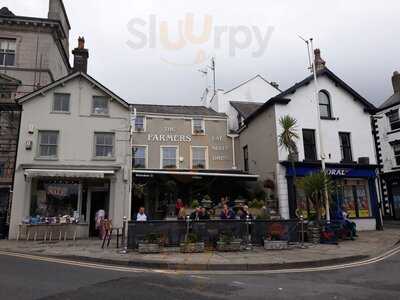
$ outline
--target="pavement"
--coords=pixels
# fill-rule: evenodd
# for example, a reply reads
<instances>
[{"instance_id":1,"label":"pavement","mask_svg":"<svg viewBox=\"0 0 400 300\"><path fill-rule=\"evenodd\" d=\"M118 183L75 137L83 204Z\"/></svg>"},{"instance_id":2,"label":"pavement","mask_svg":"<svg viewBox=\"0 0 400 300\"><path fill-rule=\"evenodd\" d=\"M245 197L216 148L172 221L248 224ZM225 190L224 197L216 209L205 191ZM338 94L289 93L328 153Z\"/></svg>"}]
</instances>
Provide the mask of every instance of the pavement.
<instances>
[{"instance_id":1,"label":"pavement","mask_svg":"<svg viewBox=\"0 0 400 300\"><path fill-rule=\"evenodd\" d=\"M289 250L283 250L267 251L260 247L256 247L252 250L237 252L225 253L213 251L197 254L185 254L177 252L178 249L167 249L161 254L140 254L132 250L125 254L121 254L120 249L116 249L114 240L109 248L101 249L101 240L86 240L47 242L39 241L12 241L4 240L0 241L0 251L30 254L83 261L103 263L113 265L158 269L179 270L213 270L217 271L232 270L243 271L272 270L328 266L343 263L355 262L377 256L387 251L400 242L400 229L387 229L383 231L360 232L358 238L354 241L348 240L342 241L337 245L317 245L307 244L305 249L293 247Z\"/></svg>"}]
</instances>

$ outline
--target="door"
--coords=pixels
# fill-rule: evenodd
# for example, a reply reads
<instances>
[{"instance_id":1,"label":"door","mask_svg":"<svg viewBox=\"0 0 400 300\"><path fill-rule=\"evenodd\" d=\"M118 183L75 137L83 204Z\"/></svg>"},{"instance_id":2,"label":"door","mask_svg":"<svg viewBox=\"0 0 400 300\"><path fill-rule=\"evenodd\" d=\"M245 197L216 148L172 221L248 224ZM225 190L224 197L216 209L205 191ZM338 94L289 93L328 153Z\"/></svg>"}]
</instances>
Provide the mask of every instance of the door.
<instances>
[{"instance_id":1,"label":"door","mask_svg":"<svg viewBox=\"0 0 400 300\"><path fill-rule=\"evenodd\" d=\"M392 189L392 198L393 204L392 202L393 210L393 215L394 219L399 220L400 220L400 186L393 186Z\"/></svg>"},{"instance_id":2,"label":"door","mask_svg":"<svg viewBox=\"0 0 400 300\"><path fill-rule=\"evenodd\" d=\"M90 236L98 236L98 231L96 228L96 224L95 220L96 212L100 210L104 210L106 215L108 214L108 192L104 191L92 191L91 193L90 216L89 230Z\"/></svg>"}]
</instances>

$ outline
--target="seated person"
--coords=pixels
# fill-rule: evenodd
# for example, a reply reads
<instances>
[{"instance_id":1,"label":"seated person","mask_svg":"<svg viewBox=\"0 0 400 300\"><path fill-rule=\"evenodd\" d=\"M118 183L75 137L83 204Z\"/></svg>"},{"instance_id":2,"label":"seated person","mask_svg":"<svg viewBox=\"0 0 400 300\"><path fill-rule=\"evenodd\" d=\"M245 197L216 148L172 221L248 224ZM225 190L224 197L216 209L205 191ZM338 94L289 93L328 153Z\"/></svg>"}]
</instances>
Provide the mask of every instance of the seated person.
<instances>
[{"instance_id":1,"label":"seated person","mask_svg":"<svg viewBox=\"0 0 400 300\"><path fill-rule=\"evenodd\" d=\"M245 220L249 219L252 220L253 218L252 214L249 211L249 207L246 205L244 205L244 206L240 208L240 213L239 211L240 217L241 220Z\"/></svg>"},{"instance_id":2,"label":"seated person","mask_svg":"<svg viewBox=\"0 0 400 300\"><path fill-rule=\"evenodd\" d=\"M190 220L196 220L196 221L200 219L201 213L201 209L202 208L198 207L190 214Z\"/></svg>"},{"instance_id":3,"label":"seated person","mask_svg":"<svg viewBox=\"0 0 400 300\"><path fill-rule=\"evenodd\" d=\"M201 207L201 213L199 217L200 220L209 220L210 218L210 217L205 207Z\"/></svg>"},{"instance_id":4,"label":"seated person","mask_svg":"<svg viewBox=\"0 0 400 300\"><path fill-rule=\"evenodd\" d=\"M230 209L229 209L227 204L224 204L223 207L223 209L220 214L220 219L223 220L231 220L235 219L235 213Z\"/></svg>"}]
</instances>

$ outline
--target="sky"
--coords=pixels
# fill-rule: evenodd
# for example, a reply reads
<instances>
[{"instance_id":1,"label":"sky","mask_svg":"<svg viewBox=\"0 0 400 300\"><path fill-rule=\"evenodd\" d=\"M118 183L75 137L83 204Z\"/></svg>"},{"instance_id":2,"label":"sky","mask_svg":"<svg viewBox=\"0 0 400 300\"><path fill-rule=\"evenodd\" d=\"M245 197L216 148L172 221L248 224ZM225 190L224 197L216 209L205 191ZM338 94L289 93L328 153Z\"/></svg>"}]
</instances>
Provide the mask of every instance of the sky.
<instances>
[{"instance_id":1,"label":"sky","mask_svg":"<svg viewBox=\"0 0 400 300\"><path fill-rule=\"evenodd\" d=\"M313 38L315 47L320 49L328 67L369 101L379 105L392 94L391 76L395 70L400 70L400 41L399 37L400 19L400 2L396 0L375 1L365 0L338 0L334 1L300 0L249 0L245 1L217 0L186 1L182 0L64 0L71 25L70 50L76 46L78 36L84 36L90 53L88 73L129 102L136 103L199 105L203 90L212 84L210 65L211 56L216 58L216 88L228 90L259 73L268 80L279 83L281 89L285 89L309 75L306 44L298 37ZM48 0L1 0L0 6L6 6L17 15L40 17L47 17Z\"/></svg>"}]
</instances>

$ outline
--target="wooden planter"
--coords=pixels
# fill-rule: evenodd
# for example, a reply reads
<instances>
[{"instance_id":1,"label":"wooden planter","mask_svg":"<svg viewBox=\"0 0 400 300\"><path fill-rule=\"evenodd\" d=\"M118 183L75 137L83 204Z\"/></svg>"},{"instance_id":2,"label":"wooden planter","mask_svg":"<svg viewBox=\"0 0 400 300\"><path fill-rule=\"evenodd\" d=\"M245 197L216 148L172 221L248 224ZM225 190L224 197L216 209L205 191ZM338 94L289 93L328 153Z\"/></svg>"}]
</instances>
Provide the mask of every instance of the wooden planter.
<instances>
[{"instance_id":1,"label":"wooden planter","mask_svg":"<svg viewBox=\"0 0 400 300\"><path fill-rule=\"evenodd\" d=\"M240 240L236 240L229 243L223 242L221 241L217 241L217 251L224 252L236 252L240 251L241 243L241 241Z\"/></svg>"},{"instance_id":2,"label":"wooden planter","mask_svg":"<svg viewBox=\"0 0 400 300\"><path fill-rule=\"evenodd\" d=\"M142 254L151 254L160 253L161 251L161 247L159 244L143 243L139 243L138 248L138 252Z\"/></svg>"},{"instance_id":3,"label":"wooden planter","mask_svg":"<svg viewBox=\"0 0 400 300\"><path fill-rule=\"evenodd\" d=\"M285 250L289 248L288 246L288 242L286 241L278 241L264 240L264 249L269 250Z\"/></svg>"},{"instance_id":4,"label":"wooden planter","mask_svg":"<svg viewBox=\"0 0 400 300\"><path fill-rule=\"evenodd\" d=\"M180 252L183 253L201 253L205 251L205 246L204 242L194 243L184 243L184 242L180 244Z\"/></svg>"}]
</instances>

